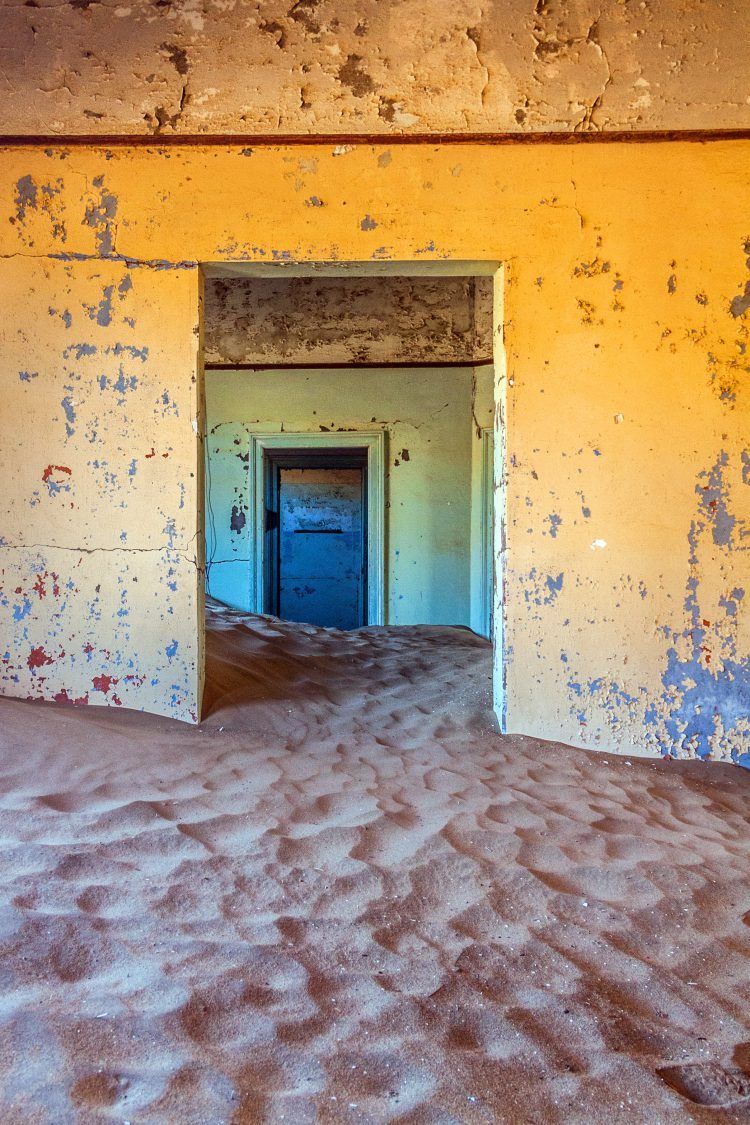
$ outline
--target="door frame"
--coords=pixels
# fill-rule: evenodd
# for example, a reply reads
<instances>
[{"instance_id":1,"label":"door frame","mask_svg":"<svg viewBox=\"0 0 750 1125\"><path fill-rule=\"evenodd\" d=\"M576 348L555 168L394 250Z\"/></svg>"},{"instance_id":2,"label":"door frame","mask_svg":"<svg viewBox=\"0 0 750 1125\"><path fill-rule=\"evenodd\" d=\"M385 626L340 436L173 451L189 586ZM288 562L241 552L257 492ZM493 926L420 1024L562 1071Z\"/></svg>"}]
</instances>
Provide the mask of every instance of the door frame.
<instances>
[{"instance_id":1,"label":"door frame","mask_svg":"<svg viewBox=\"0 0 750 1125\"><path fill-rule=\"evenodd\" d=\"M346 450L339 447L335 449L280 450L265 451L263 459L264 483L264 600L264 612L281 617L280 553L281 549L280 472L289 468L334 468L356 469L360 478L359 501L361 511L361 531L359 544L360 576L359 621L356 629L367 625L368 606L367 599L367 452L365 448ZM275 517L270 527L268 517L272 512Z\"/></svg>"},{"instance_id":2,"label":"door frame","mask_svg":"<svg viewBox=\"0 0 750 1125\"><path fill-rule=\"evenodd\" d=\"M495 433L494 427L484 427L481 431L481 473L480 496L481 518L481 604L481 619L485 637L493 641L494 597L494 573L495 569L494 542L494 458Z\"/></svg>"},{"instance_id":3,"label":"door frame","mask_svg":"<svg viewBox=\"0 0 750 1125\"><path fill-rule=\"evenodd\" d=\"M366 524L367 528L366 561L367 625L385 625L386 590L385 585L385 430L372 431L324 432L319 433L299 432L252 433L249 463L253 521L252 546L254 561L254 580L251 594L254 613L263 614L266 602L265 533L265 478L264 465L266 452L281 450L365 450L367 455Z\"/></svg>"}]
</instances>

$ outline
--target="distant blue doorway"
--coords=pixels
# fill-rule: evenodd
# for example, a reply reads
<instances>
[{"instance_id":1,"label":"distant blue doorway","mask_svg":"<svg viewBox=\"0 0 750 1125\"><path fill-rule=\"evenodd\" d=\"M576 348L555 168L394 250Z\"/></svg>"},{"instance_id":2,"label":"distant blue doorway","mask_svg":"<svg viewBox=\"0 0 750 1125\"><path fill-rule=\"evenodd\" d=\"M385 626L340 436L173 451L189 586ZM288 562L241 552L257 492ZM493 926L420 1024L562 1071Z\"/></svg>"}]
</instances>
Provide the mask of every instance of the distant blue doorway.
<instances>
[{"instance_id":1,"label":"distant blue doorway","mask_svg":"<svg viewBox=\"0 0 750 1125\"><path fill-rule=\"evenodd\" d=\"M265 514L264 559L266 604L265 611L283 619L339 629L354 629L367 624L367 450L334 449L322 450L265 450L264 463L264 500Z\"/></svg>"}]
</instances>

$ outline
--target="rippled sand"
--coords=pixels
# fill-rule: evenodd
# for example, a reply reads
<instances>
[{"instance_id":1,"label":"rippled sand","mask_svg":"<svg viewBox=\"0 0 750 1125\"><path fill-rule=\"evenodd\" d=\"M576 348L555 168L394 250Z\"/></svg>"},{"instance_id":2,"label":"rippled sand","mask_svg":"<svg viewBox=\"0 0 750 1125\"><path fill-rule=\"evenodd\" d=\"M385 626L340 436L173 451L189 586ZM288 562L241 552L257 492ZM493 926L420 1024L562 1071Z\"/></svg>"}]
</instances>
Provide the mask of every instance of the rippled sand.
<instances>
[{"instance_id":1,"label":"rippled sand","mask_svg":"<svg viewBox=\"0 0 750 1125\"><path fill-rule=\"evenodd\" d=\"M489 706L490 646L462 629L375 629L339 634L214 609L210 611L208 717L200 729L132 713L0 702L0 981L0 1118L1 1122L420 1122L621 1122L750 1121L750 799L750 773L731 766L626 759L496 734Z\"/></svg>"}]
</instances>

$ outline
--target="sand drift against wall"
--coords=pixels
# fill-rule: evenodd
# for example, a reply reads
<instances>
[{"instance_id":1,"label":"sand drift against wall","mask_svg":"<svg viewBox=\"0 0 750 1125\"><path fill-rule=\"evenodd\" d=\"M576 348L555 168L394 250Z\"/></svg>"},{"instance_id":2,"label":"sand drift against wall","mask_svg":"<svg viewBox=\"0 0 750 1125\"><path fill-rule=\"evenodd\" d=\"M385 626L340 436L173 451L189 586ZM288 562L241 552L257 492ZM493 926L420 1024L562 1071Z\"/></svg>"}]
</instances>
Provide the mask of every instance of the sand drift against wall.
<instances>
[{"instance_id":1,"label":"sand drift against wall","mask_svg":"<svg viewBox=\"0 0 750 1125\"><path fill-rule=\"evenodd\" d=\"M2 700L2 875L3 1051L0 1057L0 1116L8 1122L94 1120L252 1122L263 1120L494 1122L533 1120L658 1122L717 1121L746 1120L750 1108L748 805L750 774L727 765L631 760L494 734L489 703L490 646L467 631L437 628L371 629L346 635L213 609L209 614L208 719L199 729L140 714L52 708Z\"/></svg>"}]
</instances>

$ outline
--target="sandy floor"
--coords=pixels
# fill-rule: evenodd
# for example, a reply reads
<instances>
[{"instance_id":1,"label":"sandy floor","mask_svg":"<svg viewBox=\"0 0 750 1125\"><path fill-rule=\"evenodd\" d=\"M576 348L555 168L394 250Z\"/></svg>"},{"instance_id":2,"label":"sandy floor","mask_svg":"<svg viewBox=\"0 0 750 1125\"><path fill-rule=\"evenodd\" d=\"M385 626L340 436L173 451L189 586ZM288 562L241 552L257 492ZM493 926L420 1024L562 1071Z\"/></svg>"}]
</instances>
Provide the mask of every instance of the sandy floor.
<instances>
[{"instance_id":1,"label":"sandy floor","mask_svg":"<svg viewBox=\"0 0 750 1125\"><path fill-rule=\"evenodd\" d=\"M465 1122L618 1122L750 1121L750 832L750 774L735 767L629 760L494 734L488 705L489 646L461 629L372 630L343 636L224 612L211 614L208 718L200 730L141 715L0 701L0 895L0 1121L7 1123L336 1121Z\"/></svg>"}]
</instances>

